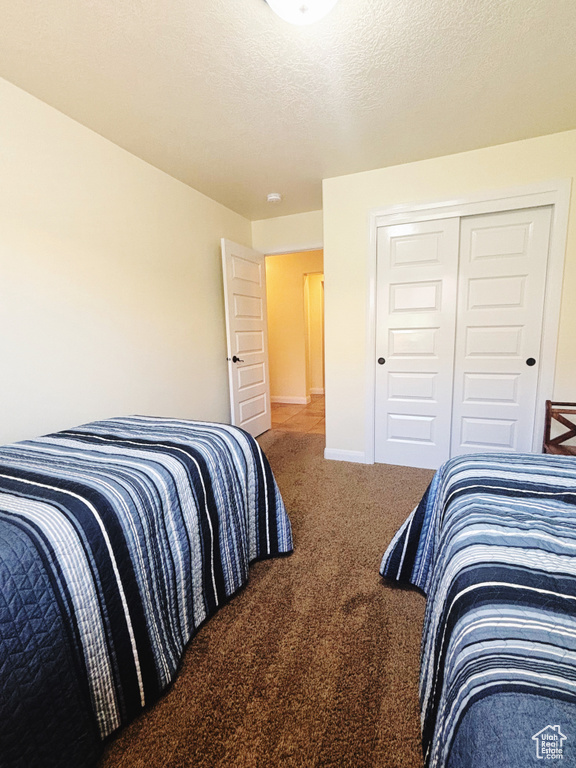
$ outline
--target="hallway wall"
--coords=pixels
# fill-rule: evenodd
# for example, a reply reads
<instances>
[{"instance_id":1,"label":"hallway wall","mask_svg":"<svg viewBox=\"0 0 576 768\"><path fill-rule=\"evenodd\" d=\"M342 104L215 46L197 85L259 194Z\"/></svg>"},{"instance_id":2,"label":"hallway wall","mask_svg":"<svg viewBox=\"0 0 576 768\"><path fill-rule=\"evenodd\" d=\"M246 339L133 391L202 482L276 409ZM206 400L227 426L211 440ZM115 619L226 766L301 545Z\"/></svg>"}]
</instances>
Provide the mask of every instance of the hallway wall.
<instances>
[{"instance_id":1,"label":"hallway wall","mask_svg":"<svg viewBox=\"0 0 576 768\"><path fill-rule=\"evenodd\" d=\"M323 250L316 250L266 257L266 264L269 358L271 397L275 402L307 403L310 393L310 387L307 381L306 311L305 306L304 279L306 274L323 272Z\"/></svg>"}]
</instances>

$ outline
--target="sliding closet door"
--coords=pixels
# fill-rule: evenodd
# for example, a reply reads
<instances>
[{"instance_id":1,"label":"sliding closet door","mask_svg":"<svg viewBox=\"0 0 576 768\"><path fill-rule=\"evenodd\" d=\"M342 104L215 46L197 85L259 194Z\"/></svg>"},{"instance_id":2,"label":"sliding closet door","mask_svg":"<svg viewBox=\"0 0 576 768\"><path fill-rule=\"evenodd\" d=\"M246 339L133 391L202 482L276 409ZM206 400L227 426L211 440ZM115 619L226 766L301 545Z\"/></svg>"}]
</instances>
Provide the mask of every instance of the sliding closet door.
<instances>
[{"instance_id":1,"label":"sliding closet door","mask_svg":"<svg viewBox=\"0 0 576 768\"><path fill-rule=\"evenodd\" d=\"M491 451L531 452L535 414L551 216L551 208L533 208L524 210L468 217L461 219L460 258L454 384L454 404L451 454Z\"/></svg>"},{"instance_id":2,"label":"sliding closet door","mask_svg":"<svg viewBox=\"0 0 576 768\"><path fill-rule=\"evenodd\" d=\"M375 424L375 461L384 463L433 468L448 458L450 445L453 365L456 309L456 279L458 264L459 220L455 218L378 228L377 261L377 346Z\"/></svg>"}]
</instances>

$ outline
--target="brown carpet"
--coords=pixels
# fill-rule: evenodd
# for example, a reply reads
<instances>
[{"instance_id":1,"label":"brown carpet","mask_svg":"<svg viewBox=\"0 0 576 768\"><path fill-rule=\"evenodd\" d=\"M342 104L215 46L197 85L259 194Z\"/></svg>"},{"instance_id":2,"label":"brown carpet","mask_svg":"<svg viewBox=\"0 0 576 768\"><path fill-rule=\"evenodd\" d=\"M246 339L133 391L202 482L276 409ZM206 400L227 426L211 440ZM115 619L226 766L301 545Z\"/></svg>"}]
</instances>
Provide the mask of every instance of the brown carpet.
<instances>
[{"instance_id":1,"label":"brown carpet","mask_svg":"<svg viewBox=\"0 0 576 768\"><path fill-rule=\"evenodd\" d=\"M271 463L291 519L294 538L293 555L254 564L247 586L202 627L189 646L179 676L161 701L118 735L108 746L100 768L225 768L341 768L419 768L421 761L417 691L420 637L425 599L418 593L385 585L378 572L381 556L399 524L418 501L432 475L430 471L379 465L371 466L323 460L324 437L272 430L259 439Z\"/></svg>"}]
</instances>

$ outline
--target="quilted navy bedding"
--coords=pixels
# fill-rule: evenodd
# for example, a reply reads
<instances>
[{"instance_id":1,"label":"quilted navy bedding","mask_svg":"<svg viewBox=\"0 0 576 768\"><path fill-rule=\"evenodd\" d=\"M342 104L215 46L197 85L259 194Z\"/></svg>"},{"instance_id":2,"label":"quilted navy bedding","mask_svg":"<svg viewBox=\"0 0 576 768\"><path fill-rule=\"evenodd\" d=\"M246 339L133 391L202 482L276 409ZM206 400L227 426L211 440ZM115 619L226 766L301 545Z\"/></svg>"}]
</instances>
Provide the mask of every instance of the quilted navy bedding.
<instances>
[{"instance_id":1,"label":"quilted navy bedding","mask_svg":"<svg viewBox=\"0 0 576 768\"><path fill-rule=\"evenodd\" d=\"M0 447L0 767L5 768L65 767L79 768L96 764L103 739L157 699L175 675L186 644L200 625L246 582L250 562L292 551L291 527L272 473L256 441L241 430L229 426L170 419L130 417L96 422L33 440Z\"/></svg>"},{"instance_id":2,"label":"quilted navy bedding","mask_svg":"<svg viewBox=\"0 0 576 768\"><path fill-rule=\"evenodd\" d=\"M576 457L492 454L463 456L449 460L437 473L422 500L394 537L382 560L381 574L391 580L416 585L427 597L422 643L420 687L421 720L425 765L437 768L520 768L552 762L563 766L576 765Z\"/></svg>"}]
</instances>

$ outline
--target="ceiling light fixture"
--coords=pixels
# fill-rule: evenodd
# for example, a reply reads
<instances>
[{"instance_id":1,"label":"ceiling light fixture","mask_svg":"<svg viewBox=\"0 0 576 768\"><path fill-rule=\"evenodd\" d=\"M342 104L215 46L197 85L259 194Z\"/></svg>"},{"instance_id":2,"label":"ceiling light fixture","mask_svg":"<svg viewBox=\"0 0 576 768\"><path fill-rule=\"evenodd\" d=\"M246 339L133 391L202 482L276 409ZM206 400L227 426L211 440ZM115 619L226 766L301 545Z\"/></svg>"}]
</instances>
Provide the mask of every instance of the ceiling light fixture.
<instances>
[{"instance_id":1,"label":"ceiling light fixture","mask_svg":"<svg viewBox=\"0 0 576 768\"><path fill-rule=\"evenodd\" d=\"M265 0L276 14L289 23L300 25L304 25L311 24L318 21L328 14L336 4L337 0Z\"/></svg>"},{"instance_id":2,"label":"ceiling light fixture","mask_svg":"<svg viewBox=\"0 0 576 768\"><path fill-rule=\"evenodd\" d=\"M267 195L267 201L268 203L277 204L281 202L282 200L282 195L279 193L272 192Z\"/></svg>"}]
</instances>

